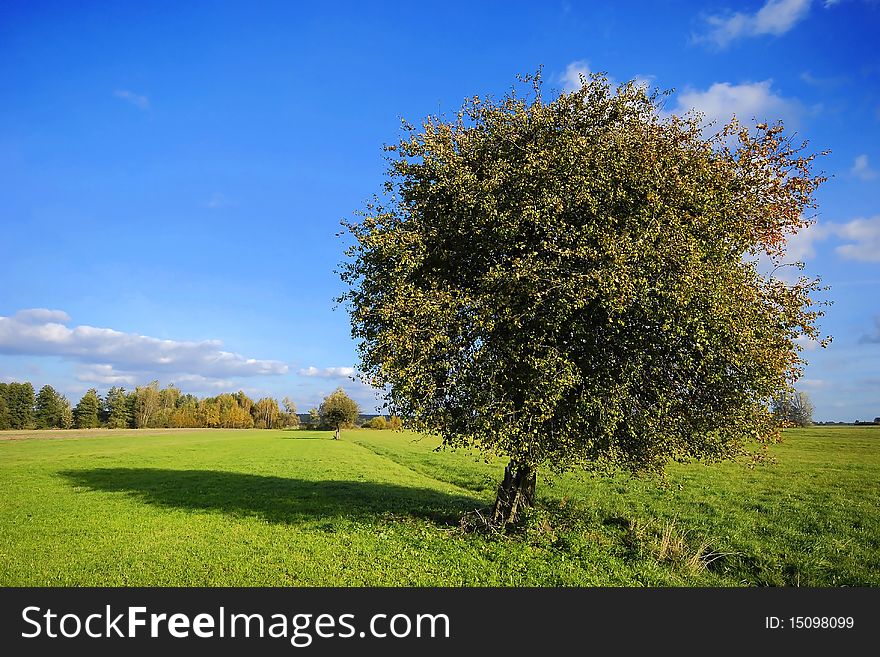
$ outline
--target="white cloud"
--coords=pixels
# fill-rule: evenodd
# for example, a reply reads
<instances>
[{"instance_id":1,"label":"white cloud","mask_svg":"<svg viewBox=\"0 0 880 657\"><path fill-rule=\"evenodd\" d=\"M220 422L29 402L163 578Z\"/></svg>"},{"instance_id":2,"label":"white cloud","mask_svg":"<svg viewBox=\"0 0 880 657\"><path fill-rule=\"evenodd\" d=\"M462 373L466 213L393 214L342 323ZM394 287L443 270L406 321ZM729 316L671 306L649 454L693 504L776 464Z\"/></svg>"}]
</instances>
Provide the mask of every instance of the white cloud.
<instances>
[{"instance_id":1,"label":"white cloud","mask_svg":"<svg viewBox=\"0 0 880 657\"><path fill-rule=\"evenodd\" d=\"M878 177L878 171L871 168L867 154L861 154L856 157L850 172L858 178L865 181L873 180Z\"/></svg>"},{"instance_id":2,"label":"white cloud","mask_svg":"<svg viewBox=\"0 0 880 657\"><path fill-rule=\"evenodd\" d=\"M237 388L235 382L229 379L215 378L207 377L196 374L183 374L172 377L173 381L178 387L183 388L189 387L200 390L210 389L215 390L231 391Z\"/></svg>"},{"instance_id":3,"label":"white cloud","mask_svg":"<svg viewBox=\"0 0 880 657\"><path fill-rule=\"evenodd\" d=\"M802 347L806 351L812 351L816 349L820 346L819 342L813 340L807 336L801 335L793 341Z\"/></svg>"},{"instance_id":4,"label":"white cloud","mask_svg":"<svg viewBox=\"0 0 880 657\"><path fill-rule=\"evenodd\" d=\"M728 13L722 16L714 15L705 17L707 31L694 37L695 41L709 43L719 48L725 48L736 39L766 35L778 36L784 34L805 18L809 11L810 0L769 0L754 14L738 12Z\"/></svg>"},{"instance_id":5,"label":"white cloud","mask_svg":"<svg viewBox=\"0 0 880 657\"><path fill-rule=\"evenodd\" d=\"M561 77L563 84L564 91L569 92L578 90L582 87L581 77L588 79L591 73L587 60L578 60L569 63Z\"/></svg>"},{"instance_id":6,"label":"white cloud","mask_svg":"<svg viewBox=\"0 0 880 657\"><path fill-rule=\"evenodd\" d=\"M804 261L816 255L815 244L832 237L844 243L836 246L835 251L842 259L866 262L880 262L880 215L869 218L858 218L845 223L834 223L826 222L814 224L794 235L788 240L785 262Z\"/></svg>"},{"instance_id":7,"label":"white cloud","mask_svg":"<svg viewBox=\"0 0 880 657\"><path fill-rule=\"evenodd\" d=\"M321 369L313 366L298 370L298 375L309 377L332 378L346 378L353 377L356 371L354 367L329 367Z\"/></svg>"},{"instance_id":8,"label":"white cloud","mask_svg":"<svg viewBox=\"0 0 880 657\"><path fill-rule=\"evenodd\" d=\"M59 310L53 310L41 308L19 310L14 316L14 319L19 322L26 323L31 323L66 322L70 321L70 317L66 312Z\"/></svg>"},{"instance_id":9,"label":"white cloud","mask_svg":"<svg viewBox=\"0 0 880 657\"><path fill-rule=\"evenodd\" d=\"M825 239L828 235L828 231L825 226L815 223L799 231L788 239L786 246L787 261L794 261L803 262L815 256L815 243Z\"/></svg>"},{"instance_id":10,"label":"white cloud","mask_svg":"<svg viewBox=\"0 0 880 657\"><path fill-rule=\"evenodd\" d=\"M70 321L65 312L40 309L23 310L12 317L0 317L0 353L39 356L58 356L98 365L107 365L131 372L146 371L197 375L213 378L235 376L279 375L287 373L289 366L279 361L247 358L221 349L222 344L219 340L195 341L165 340L103 328L81 325L70 328L63 323Z\"/></svg>"},{"instance_id":11,"label":"white cloud","mask_svg":"<svg viewBox=\"0 0 880 657\"><path fill-rule=\"evenodd\" d=\"M578 91L581 87L581 75L585 79L589 79L590 74L594 72L590 68L588 61L584 60L577 60L568 64L564 72L559 79L563 86L563 91L567 92ZM638 74L633 77L633 81L636 85L646 90L650 90L654 85L656 76L651 74ZM618 84L615 78L611 77L606 74L609 86L613 90L617 88Z\"/></svg>"},{"instance_id":12,"label":"white cloud","mask_svg":"<svg viewBox=\"0 0 880 657\"><path fill-rule=\"evenodd\" d=\"M677 105L672 113L680 115L694 109L704 114L707 122L716 121L717 128L729 121L734 114L742 121L774 122L780 119L795 124L803 109L797 101L785 98L774 92L771 79L759 82L736 84L725 82L715 82L705 91L687 88L676 96Z\"/></svg>"},{"instance_id":13,"label":"white cloud","mask_svg":"<svg viewBox=\"0 0 880 657\"><path fill-rule=\"evenodd\" d=\"M835 224L829 225L829 230L836 236L849 243L836 247L835 252L844 259L868 262L880 262L880 214L871 218L859 218L844 224Z\"/></svg>"},{"instance_id":14,"label":"white cloud","mask_svg":"<svg viewBox=\"0 0 880 657\"><path fill-rule=\"evenodd\" d=\"M128 90L116 90L113 95L132 104L141 110L146 111L150 109L150 104L149 99L145 96L134 93Z\"/></svg>"},{"instance_id":15,"label":"white cloud","mask_svg":"<svg viewBox=\"0 0 880 657\"><path fill-rule=\"evenodd\" d=\"M95 364L81 367L79 370L76 379L82 382L103 384L108 385L134 385L139 382L134 374L126 374L115 371L111 364Z\"/></svg>"}]
</instances>

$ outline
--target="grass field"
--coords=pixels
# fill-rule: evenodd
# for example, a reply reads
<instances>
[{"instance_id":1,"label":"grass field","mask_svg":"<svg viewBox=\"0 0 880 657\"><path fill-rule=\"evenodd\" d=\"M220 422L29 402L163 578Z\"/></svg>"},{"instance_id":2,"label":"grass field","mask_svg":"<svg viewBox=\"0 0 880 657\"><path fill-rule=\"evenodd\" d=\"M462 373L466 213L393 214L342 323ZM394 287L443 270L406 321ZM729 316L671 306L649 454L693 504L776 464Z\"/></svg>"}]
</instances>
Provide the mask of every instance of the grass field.
<instances>
[{"instance_id":1,"label":"grass field","mask_svg":"<svg viewBox=\"0 0 880 657\"><path fill-rule=\"evenodd\" d=\"M186 430L0 433L0 586L159 585L274 586L319 585L634 586L855 585L880 586L880 427L787 430L784 443L773 448L776 464L750 469L735 464L671 467L666 486L621 475L610 479L571 474L539 483L539 504L520 533L507 536L461 529L462 514L490 504L502 469L500 461L486 463L471 453L433 451L435 440L391 432L347 431L340 442L318 432Z\"/></svg>"}]
</instances>

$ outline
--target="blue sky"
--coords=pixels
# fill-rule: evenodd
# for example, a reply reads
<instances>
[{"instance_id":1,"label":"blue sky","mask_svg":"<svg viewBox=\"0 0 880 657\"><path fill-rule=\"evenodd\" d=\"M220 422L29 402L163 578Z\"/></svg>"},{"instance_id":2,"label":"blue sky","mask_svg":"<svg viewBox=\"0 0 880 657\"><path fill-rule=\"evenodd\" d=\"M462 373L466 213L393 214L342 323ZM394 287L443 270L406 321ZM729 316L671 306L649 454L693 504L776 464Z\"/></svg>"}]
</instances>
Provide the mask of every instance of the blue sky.
<instances>
[{"instance_id":1,"label":"blue sky","mask_svg":"<svg viewBox=\"0 0 880 657\"><path fill-rule=\"evenodd\" d=\"M416 122L426 115L454 111L468 95L504 93L518 75L542 66L549 87L562 91L575 82L579 72L604 71L618 82L637 77L674 92L667 110L702 109L709 118L782 119L817 150L833 150L820 164L832 179L820 189L818 224L794 240L792 253L830 285L831 306L821 326L835 339L825 351L807 344L810 364L799 387L811 394L818 420L870 419L880 414L880 48L880 3L863 0L816 1L594 2L342 3L245 2L0 2L0 379L52 384L75 401L88 388L160 381L203 396L241 388L253 396L290 396L303 412L341 384L369 411L376 405L369 390L347 378L356 362L346 314L331 301L342 289L334 270L345 243L334 234L380 187L385 166L381 146L397 140L400 117Z\"/></svg>"}]
</instances>

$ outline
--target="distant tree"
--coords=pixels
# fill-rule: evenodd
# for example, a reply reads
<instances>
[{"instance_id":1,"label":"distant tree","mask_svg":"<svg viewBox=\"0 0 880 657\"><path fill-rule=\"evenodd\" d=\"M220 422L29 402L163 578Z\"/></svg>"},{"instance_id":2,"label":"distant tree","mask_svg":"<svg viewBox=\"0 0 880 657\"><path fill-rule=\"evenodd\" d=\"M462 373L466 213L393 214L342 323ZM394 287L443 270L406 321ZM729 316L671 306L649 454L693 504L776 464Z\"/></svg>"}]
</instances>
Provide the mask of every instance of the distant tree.
<instances>
[{"instance_id":1,"label":"distant tree","mask_svg":"<svg viewBox=\"0 0 880 657\"><path fill-rule=\"evenodd\" d=\"M295 403L290 398L285 396L282 401L284 406L283 421L283 426L288 427L299 427L300 422Z\"/></svg>"},{"instance_id":2,"label":"distant tree","mask_svg":"<svg viewBox=\"0 0 880 657\"><path fill-rule=\"evenodd\" d=\"M99 416L101 407L101 402L96 389L89 389L73 409L74 426L79 429L90 428L95 428L100 426Z\"/></svg>"},{"instance_id":3,"label":"distant tree","mask_svg":"<svg viewBox=\"0 0 880 657\"><path fill-rule=\"evenodd\" d=\"M311 408L308 413L309 413L308 428L311 429L317 429L320 427L321 421L319 412L317 408Z\"/></svg>"},{"instance_id":4,"label":"distant tree","mask_svg":"<svg viewBox=\"0 0 880 657\"><path fill-rule=\"evenodd\" d=\"M172 412L170 426L184 428L192 428L200 426L198 412L199 400L193 394L185 394L180 396L177 402L177 408Z\"/></svg>"},{"instance_id":5,"label":"distant tree","mask_svg":"<svg viewBox=\"0 0 880 657\"><path fill-rule=\"evenodd\" d=\"M74 422L72 408L70 402L66 396L62 395L59 404L59 426L63 429L69 429L73 427Z\"/></svg>"},{"instance_id":6,"label":"distant tree","mask_svg":"<svg viewBox=\"0 0 880 657\"><path fill-rule=\"evenodd\" d=\"M389 420L389 428L392 430L400 430L402 427L402 422L401 418L395 415L392 415Z\"/></svg>"},{"instance_id":7,"label":"distant tree","mask_svg":"<svg viewBox=\"0 0 880 657\"><path fill-rule=\"evenodd\" d=\"M109 428L122 429L128 428L131 423L131 418L129 412L129 406L126 392L123 387L113 386L108 391L104 398L103 408L104 422Z\"/></svg>"},{"instance_id":8,"label":"distant tree","mask_svg":"<svg viewBox=\"0 0 880 657\"><path fill-rule=\"evenodd\" d=\"M338 440L341 428L353 425L358 419L360 412L358 404L347 395L341 386L323 400L318 410L322 424L335 428L334 438Z\"/></svg>"},{"instance_id":9,"label":"distant tree","mask_svg":"<svg viewBox=\"0 0 880 657\"><path fill-rule=\"evenodd\" d=\"M135 391L131 391L125 396L126 401L127 413L129 420L129 428L138 428L137 420L138 418L138 395Z\"/></svg>"},{"instance_id":10,"label":"distant tree","mask_svg":"<svg viewBox=\"0 0 880 657\"><path fill-rule=\"evenodd\" d=\"M180 390L173 384L169 384L165 389L159 389L158 406L150 426L161 427L171 427L172 417L177 407L177 403L181 396Z\"/></svg>"},{"instance_id":11,"label":"distant tree","mask_svg":"<svg viewBox=\"0 0 880 657\"><path fill-rule=\"evenodd\" d=\"M215 428L220 426L220 404L215 398L205 398L200 401L198 409L199 426L210 428Z\"/></svg>"},{"instance_id":12,"label":"distant tree","mask_svg":"<svg viewBox=\"0 0 880 657\"><path fill-rule=\"evenodd\" d=\"M384 417L380 415L373 418L367 423L367 427L371 429L378 430L384 430L388 428L388 423Z\"/></svg>"},{"instance_id":13,"label":"distant tree","mask_svg":"<svg viewBox=\"0 0 880 657\"><path fill-rule=\"evenodd\" d=\"M11 428L9 409L4 392L0 394L0 430L6 430ZM0 384L5 386L7 384Z\"/></svg>"},{"instance_id":14,"label":"distant tree","mask_svg":"<svg viewBox=\"0 0 880 657\"><path fill-rule=\"evenodd\" d=\"M29 382L20 383L16 382L11 382L6 385L6 400L8 408L10 428L15 429L27 429L33 427L33 412L35 401L35 395L33 385Z\"/></svg>"},{"instance_id":15,"label":"distant tree","mask_svg":"<svg viewBox=\"0 0 880 657\"><path fill-rule=\"evenodd\" d=\"M772 408L773 414L779 424L789 426L806 427L813 424L812 419L814 408L806 392L799 391L788 391L776 396L773 401Z\"/></svg>"},{"instance_id":16,"label":"distant tree","mask_svg":"<svg viewBox=\"0 0 880 657\"><path fill-rule=\"evenodd\" d=\"M36 397L34 408L34 424L37 429L61 428L61 395L50 385L45 385L40 390Z\"/></svg>"},{"instance_id":17,"label":"distant tree","mask_svg":"<svg viewBox=\"0 0 880 657\"><path fill-rule=\"evenodd\" d=\"M135 409L134 420L136 428L142 428L154 426L155 417L160 404L159 385L158 381L154 380L148 386L137 386L134 392L135 402Z\"/></svg>"},{"instance_id":18,"label":"distant tree","mask_svg":"<svg viewBox=\"0 0 880 657\"><path fill-rule=\"evenodd\" d=\"M278 427L281 414L277 401L273 398L265 397L255 403L253 408L254 426L257 428L273 429Z\"/></svg>"},{"instance_id":19,"label":"distant tree","mask_svg":"<svg viewBox=\"0 0 880 657\"><path fill-rule=\"evenodd\" d=\"M733 120L708 136L700 115L670 116L663 108L664 97L635 82L614 86L601 74L582 79L579 89L544 99L540 74L523 79L531 88L513 90L502 98L472 97L451 117L430 117L419 125L406 124L400 142L386 146L390 165L381 195L346 225L353 239L340 272L349 289L339 300L348 305L365 382L386 390L390 413L401 415L412 428L438 435L446 447L474 446L509 459L491 517L496 526L511 522L534 501L537 470L601 469L660 472L669 461L758 458L777 433L767 402L802 373L801 335L826 343L816 326L818 281L804 277L791 284L760 271L759 257L783 263L787 239L810 224L815 190L825 178L812 172L814 158L778 124L745 125Z\"/></svg>"},{"instance_id":20,"label":"distant tree","mask_svg":"<svg viewBox=\"0 0 880 657\"><path fill-rule=\"evenodd\" d=\"M238 429L253 428L254 424L254 420L252 415L238 404L238 396L228 393L223 393L215 398L219 408L219 426L225 428L233 428Z\"/></svg>"},{"instance_id":21,"label":"distant tree","mask_svg":"<svg viewBox=\"0 0 880 657\"><path fill-rule=\"evenodd\" d=\"M253 411L254 401L250 398L241 390L240 390L232 396L234 396L239 407L251 415Z\"/></svg>"}]
</instances>

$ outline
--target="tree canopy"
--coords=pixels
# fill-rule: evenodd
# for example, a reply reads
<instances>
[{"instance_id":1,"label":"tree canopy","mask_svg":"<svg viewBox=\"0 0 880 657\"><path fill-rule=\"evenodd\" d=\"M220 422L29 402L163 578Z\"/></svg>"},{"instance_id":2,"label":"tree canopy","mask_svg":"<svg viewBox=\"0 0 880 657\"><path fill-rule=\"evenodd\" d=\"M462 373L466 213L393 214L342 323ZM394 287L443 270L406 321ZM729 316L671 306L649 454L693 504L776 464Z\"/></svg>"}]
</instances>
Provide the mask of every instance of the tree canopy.
<instances>
[{"instance_id":1,"label":"tree canopy","mask_svg":"<svg viewBox=\"0 0 880 657\"><path fill-rule=\"evenodd\" d=\"M515 520L518 505L531 502L536 468L622 467L635 471L659 471L671 460L735 458L778 436L769 401L798 378L803 364L798 337L823 341L815 322L821 314L811 297L820 283L803 277L793 283L760 272L758 257L781 264L787 238L811 222L804 212L815 206L813 193L824 178L811 172L814 158L784 135L782 124L747 127L734 120L707 138L700 115L666 116L661 97L632 82L613 89L601 74L585 78L580 89L544 102L540 75L525 77L526 93L516 88L500 99L472 97L453 118L430 117L419 127L406 123L399 143L387 146L389 166L384 192L356 220L344 222L354 239L340 270L348 289L339 300L348 305L365 381L387 389L388 411L405 418L411 428L438 434L447 446L474 445L511 458L496 504L496 522Z\"/></svg>"}]
</instances>

